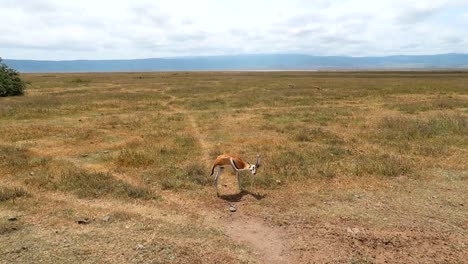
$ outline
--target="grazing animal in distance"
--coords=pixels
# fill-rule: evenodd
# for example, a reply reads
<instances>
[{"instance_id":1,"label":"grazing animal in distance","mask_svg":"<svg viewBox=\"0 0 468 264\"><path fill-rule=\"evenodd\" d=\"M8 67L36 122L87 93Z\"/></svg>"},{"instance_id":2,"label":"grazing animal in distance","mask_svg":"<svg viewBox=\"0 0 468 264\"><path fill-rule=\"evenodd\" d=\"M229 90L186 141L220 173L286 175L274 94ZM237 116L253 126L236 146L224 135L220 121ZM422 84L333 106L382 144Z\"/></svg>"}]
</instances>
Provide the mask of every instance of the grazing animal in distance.
<instances>
[{"instance_id":1,"label":"grazing animal in distance","mask_svg":"<svg viewBox=\"0 0 468 264\"><path fill-rule=\"evenodd\" d=\"M212 168L211 177L214 173L217 167L218 169L215 176L214 181L215 186L217 186L218 179L224 170L226 166L230 166L236 171L236 175L240 190L239 172L246 171L250 171L252 175L256 174L257 170L260 166L260 155L257 155L256 163L253 165L248 162L243 161L240 157L232 155L226 154L222 154L217 157Z\"/></svg>"}]
</instances>

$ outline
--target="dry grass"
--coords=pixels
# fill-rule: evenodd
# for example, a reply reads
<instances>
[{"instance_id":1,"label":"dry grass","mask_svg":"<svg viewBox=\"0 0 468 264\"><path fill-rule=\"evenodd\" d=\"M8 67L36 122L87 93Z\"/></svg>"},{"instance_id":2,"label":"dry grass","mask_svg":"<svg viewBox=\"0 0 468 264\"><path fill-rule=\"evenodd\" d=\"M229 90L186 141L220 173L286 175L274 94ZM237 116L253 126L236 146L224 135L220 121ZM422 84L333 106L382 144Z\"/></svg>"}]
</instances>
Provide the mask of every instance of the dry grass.
<instances>
[{"instance_id":1,"label":"dry grass","mask_svg":"<svg viewBox=\"0 0 468 264\"><path fill-rule=\"evenodd\" d=\"M275 72L181 73L29 74L22 76L32 84L24 97L0 98L0 180L9 186L0 188L0 235L0 259L12 261L77 262L146 262L154 260L164 263L250 263L258 260L253 248L230 239L223 230L226 206L224 201L216 198L211 177L211 159L222 153L237 154L252 162L259 152L263 158L263 166L256 177L242 177L242 183L248 194L238 204L242 216L263 219L265 224L283 232L284 242L299 262L337 262L354 263L435 261L457 263L466 250L467 226L466 220L468 140L468 72ZM25 215L16 229L1 216ZM76 218L87 216L93 220L90 225L82 226L75 223ZM357 235L347 232L347 227L360 229ZM113 220L106 222L99 220L109 214ZM401 251L414 252L413 256L402 255ZM337 256L334 248L344 249Z\"/></svg>"},{"instance_id":2,"label":"dry grass","mask_svg":"<svg viewBox=\"0 0 468 264\"><path fill-rule=\"evenodd\" d=\"M1 186L0 187L0 202L8 201L9 200L13 200L20 197L26 196L30 195L22 188L16 187L12 188Z\"/></svg>"}]
</instances>

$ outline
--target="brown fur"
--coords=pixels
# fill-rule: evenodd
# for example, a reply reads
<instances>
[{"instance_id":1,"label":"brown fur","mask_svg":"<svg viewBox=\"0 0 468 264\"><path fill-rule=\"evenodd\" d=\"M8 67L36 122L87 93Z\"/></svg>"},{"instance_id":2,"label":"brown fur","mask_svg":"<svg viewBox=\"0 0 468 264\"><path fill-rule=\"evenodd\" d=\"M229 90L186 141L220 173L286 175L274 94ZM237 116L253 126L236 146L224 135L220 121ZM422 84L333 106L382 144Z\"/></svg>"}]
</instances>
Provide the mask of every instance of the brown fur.
<instances>
[{"instance_id":1,"label":"brown fur","mask_svg":"<svg viewBox=\"0 0 468 264\"><path fill-rule=\"evenodd\" d=\"M214 169L218 166L231 166L230 158L231 159L232 158L235 165L236 165L237 169L247 169L249 168L249 164L248 163L243 161L240 157L232 155L226 154L221 154L223 155L219 155L214 162L214 166L213 164L211 175L213 175L214 171Z\"/></svg>"}]
</instances>

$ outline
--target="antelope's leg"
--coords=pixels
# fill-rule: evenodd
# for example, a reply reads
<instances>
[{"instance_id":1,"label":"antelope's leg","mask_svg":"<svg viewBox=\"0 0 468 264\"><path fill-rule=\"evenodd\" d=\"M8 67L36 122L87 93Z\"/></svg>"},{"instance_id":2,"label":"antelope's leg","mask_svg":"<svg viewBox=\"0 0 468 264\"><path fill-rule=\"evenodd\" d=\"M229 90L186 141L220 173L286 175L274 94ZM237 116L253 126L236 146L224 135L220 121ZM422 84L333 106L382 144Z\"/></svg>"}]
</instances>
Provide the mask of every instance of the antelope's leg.
<instances>
[{"instance_id":1,"label":"antelope's leg","mask_svg":"<svg viewBox=\"0 0 468 264\"><path fill-rule=\"evenodd\" d=\"M218 168L214 181L215 186L217 187L218 185L218 181L219 177L222 173L224 169L224 167L218 167Z\"/></svg>"},{"instance_id":2,"label":"antelope's leg","mask_svg":"<svg viewBox=\"0 0 468 264\"><path fill-rule=\"evenodd\" d=\"M242 192L240 179L239 174L239 172L236 172L237 179L239 191Z\"/></svg>"}]
</instances>

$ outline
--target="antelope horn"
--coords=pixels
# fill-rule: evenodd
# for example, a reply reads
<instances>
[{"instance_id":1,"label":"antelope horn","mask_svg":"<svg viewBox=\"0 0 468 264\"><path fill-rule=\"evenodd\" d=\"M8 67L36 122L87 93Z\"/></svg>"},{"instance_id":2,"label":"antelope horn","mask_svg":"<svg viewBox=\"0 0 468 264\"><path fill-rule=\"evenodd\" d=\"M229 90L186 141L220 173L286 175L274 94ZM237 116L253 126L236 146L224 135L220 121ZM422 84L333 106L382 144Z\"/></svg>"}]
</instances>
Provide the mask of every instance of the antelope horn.
<instances>
[{"instance_id":1,"label":"antelope horn","mask_svg":"<svg viewBox=\"0 0 468 264\"><path fill-rule=\"evenodd\" d=\"M256 160L256 167L258 168L260 165L260 155L257 155Z\"/></svg>"}]
</instances>

